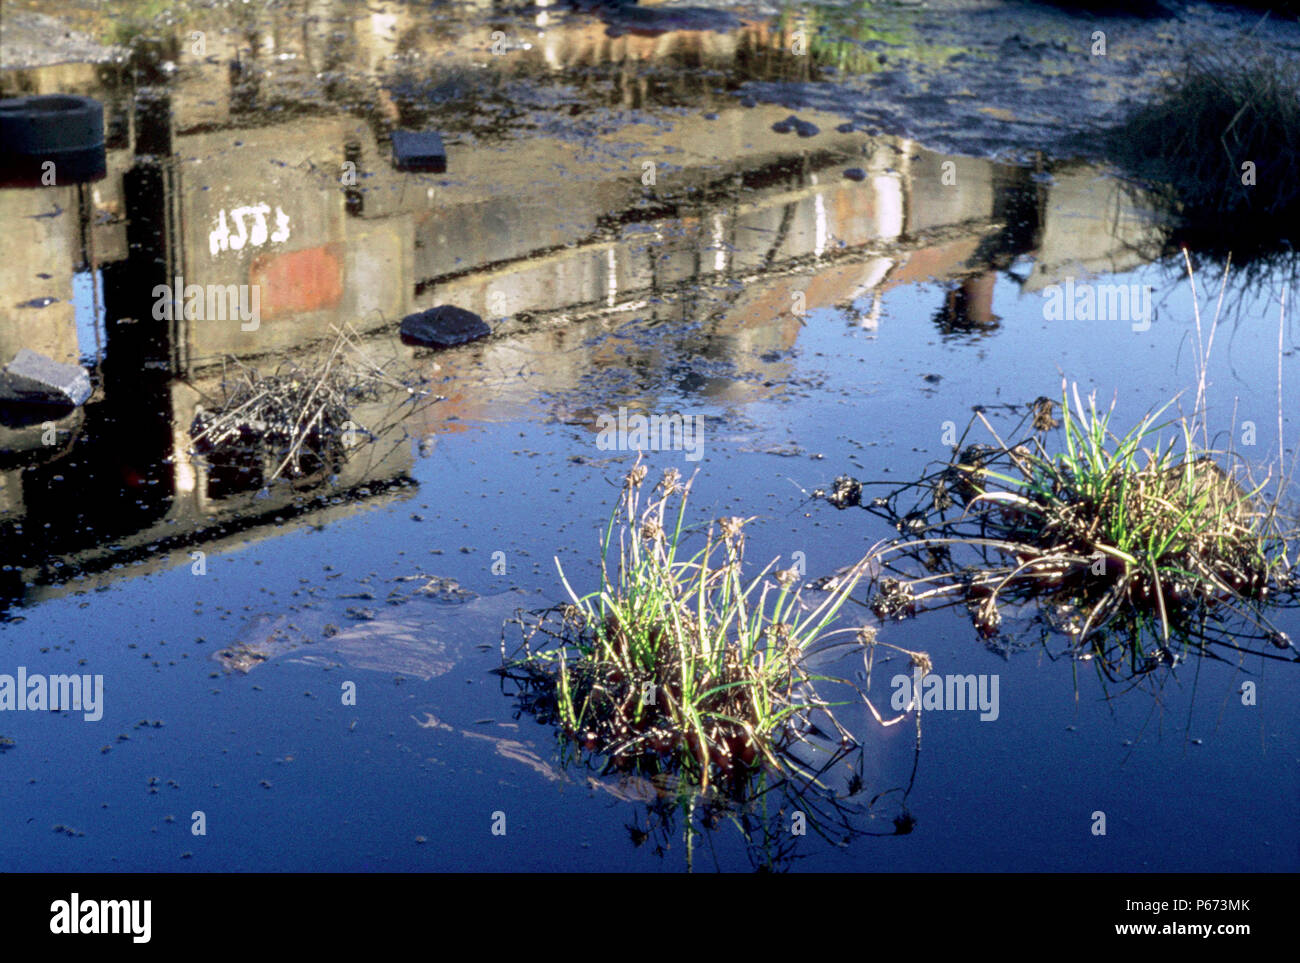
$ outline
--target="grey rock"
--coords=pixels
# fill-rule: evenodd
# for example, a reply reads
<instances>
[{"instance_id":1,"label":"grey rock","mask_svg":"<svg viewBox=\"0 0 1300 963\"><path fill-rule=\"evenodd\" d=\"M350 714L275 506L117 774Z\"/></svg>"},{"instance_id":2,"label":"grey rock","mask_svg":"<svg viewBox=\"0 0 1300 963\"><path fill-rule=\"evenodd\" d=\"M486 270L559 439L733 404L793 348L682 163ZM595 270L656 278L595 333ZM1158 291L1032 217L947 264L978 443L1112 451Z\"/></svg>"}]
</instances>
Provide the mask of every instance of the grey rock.
<instances>
[{"instance_id":1,"label":"grey rock","mask_svg":"<svg viewBox=\"0 0 1300 963\"><path fill-rule=\"evenodd\" d=\"M438 348L446 348L474 341L487 336L491 329L478 314L454 306L444 305L408 316L401 321L400 334L405 343Z\"/></svg>"},{"instance_id":2,"label":"grey rock","mask_svg":"<svg viewBox=\"0 0 1300 963\"><path fill-rule=\"evenodd\" d=\"M0 373L0 404L30 404L80 407L90 397L92 389L87 372L79 366L60 363L24 347Z\"/></svg>"}]
</instances>

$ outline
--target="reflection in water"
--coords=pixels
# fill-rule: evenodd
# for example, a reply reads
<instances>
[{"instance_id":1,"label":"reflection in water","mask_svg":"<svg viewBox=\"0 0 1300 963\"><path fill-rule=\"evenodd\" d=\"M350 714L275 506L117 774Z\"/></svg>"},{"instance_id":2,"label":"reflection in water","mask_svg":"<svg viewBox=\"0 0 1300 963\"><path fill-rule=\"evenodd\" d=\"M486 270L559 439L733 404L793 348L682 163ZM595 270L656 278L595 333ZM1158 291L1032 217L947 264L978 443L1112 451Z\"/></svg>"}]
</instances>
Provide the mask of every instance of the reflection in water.
<instances>
[{"instance_id":1,"label":"reflection in water","mask_svg":"<svg viewBox=\"0 0 1300 963\"><path fill-rule=\"evenodd\" d=\"M742 800L714 795L702 797L693 789L677 787L671 778L653 779L626 776L595 760L585 760L580 764L598 776L589 781L632 806L631 821L624 824L634 848L648 847L661 860L672 858L674 847L680 844L686 869L693 870L713 856L713 868L722 870L717 860L717 845L709 834L733 832L741 841L751 867L760 873L791 869L810 835L821 844L844 848L862 837L908 835L916 824L905 803L911 787L886 790L869 799L858 781L843 795L822 792L812 787L797 787L784 780L772 783L767 776L758 776Z\"/></svg>"},{"instance_id":2,"label":"reflection in water","mask_svg":"<svg viewBox=\"0 0 1300 963\"><path fill-rule=\"evenodd\" d=\"M526 715L545 725L561 727L557 739L555 778L573 779L576 773L591 773L580 781L633 806L635 814L627 827L633 847L649 846L660 859L668 859L678 839L682 842L686 869L694 869L697 850L717 858L717 845L709 834L735 830L755 871L789 870L808 836L830 846L845 847L861 837L909 835L916 823L907 806L921 759L921 711L918 703L911 721L905 713L885 722L859 706L858 712L836 716L849 720L856 735L850 737L826 712L816 711L788 750L794 765L782 774L762 766L734 768L728 778L702 792L697 781L687 777L671 752L611 755L564 735L554 699L527 677L511 670L502 670L502 694L516 702L515 720ZM910 752L888 755L881 750L880 738L889 726L913 722L916 736ZM871 686L871 656L865 656L864 688L822 680L833 702L858 703Z\"/></svg>"},{"instance_id":3,"label":"reflection in water","mask_svg":"<svg viewBox=\"0 0 1300 963\"><path fill-rule=\"evenodd\" d=\"M919 763L920 717L916 716L916 743L905 759L900 754L896 771L887 774L865 746L853 752L833 748L829 756L839 765L826 765L820 776L829 776L823 785L801 784L757 772L739 796L716 791L701 796L697 788L682 784L673 772L634 772L564 741L544 758L523 742L478 731L458 729L425 710L422 718L412 718L418 728L450 732L473 742L486 743L503 759L522 765L549 782L574 784L616 800L626 819L627 839L633 849L647 848L662 861L674 860L687 869L708 868L710 859L718 869L718 856L736 840L756 872L790 870L806 845L845 847L863 837L908 835L917 824L907 805ZM906 785L889 788L872 788L900 778L907 771Z\"/></svg>"},{"instance_id":4,"label":"reflection in water","mask_svg":"<svg viewBox=\"0 0 1300 963\"><path fill-rule=\"evenodd\" d=\"M473 28L450 17L433 30L416 10L386 6L383 13L295 30L279 10L229 11L234 29L208 29L202 56L182 42L193 22L128 36L132 57L122 65L49 67L0 73L4 93L56 90L91 94L105 102L109 173L79 206L73 187L0 191L4 219L0 287L11 305L54 298L48 308L16 310L0 337L6 356L27 345L63 362L79 360L78 330L103 330L106 342L91 403L55 428L51 445L21 426L11 429L0 548L10 572L7 599L34 598L126 558L163 560L164 546L199 545L236 525L265 531L265 521L304 499L404 485L412 455L406 434L424 438L541 402L561 421L589 425L607 403L644 411L665 403L709 401L732 409L788 390L790 355L809 310L864 305L859 324L876 327L884 294L896 286L938 277L953 286L935 324L950 337L996 330L991 282L1018 260L1034 258L1021 288L1034 292L1067 274L1133 266L1132 241L1149 230L1128 202L1088 167L1057 167L1051 183L1027 168L935 154L907 140L835 130L832 117L809 145L769 129L786 111L742 107L698 84L715 67L739 82L823 62L788 53L797 21L610 36L603 21L582 14L555 21L508 58L463 41ZM401 390L376 401L372 421L390 426L315 488L255 498L254 471L234 474L193 455L190 431L200 404L212 405L232 358L271 369L347 324L367 334L368 350L416 368L443 400L405 413ZM494 325L491 340L427 358L392 342L392 330L403 315L443 303L474 310ZM445 176L394 171L387 141L393 127L430 118L454 132ZM159 286L219 294L257 290L256 324L221 312L157 311ZM486 137L471 115L517 95L527 80L531 98L516 102L509 136ZM601 114L608 105L692 104L666 124L646 114ZM72 280L85 259L92 263L103 305L75 301ZM446 74L421 73L414 60L446 52ZM841 176L849 165L865 170L861 181ZM1107 223L1089 215L1104 205L1113 212ZM558 72L573 87L539 82ZM655 78L677 78L671 94Z\"/></svg>"},{"instance_id":5,"label":"reflection in water","mask_svg":"<svg viewBox=\"0 0 1300 963\"><path fill-rule=\"evenodd\" d=\"M672 25L670 10L633 13L555 3L459 6L318 0L173 9L175 23L116 19L124 61L0 70L0 92L84 92L104 102L109 176L89 188L0 189L0 354L27 347L93 368L93 398L67 418L0 423L0 608L31 623L10 637L15 654L74 637L133 686L142 662L120 642L190 633L187 596L252 610L259 590L301 599L265 611L270 625L338 621L333 580L468 541L452 575L476 579L491 536L511 550L509 576L554 596L548 558L588 539L571 506L593 490L598 417L612 411L709 417L711 491L741 512L802 513L781 472L810 487L821 468L747 454L813 455L869 468L918 462L954 407L1049 374L1059 359L1145 400L1162 390L1179 325L1158 329L1134 351L1101 329L1039 326L1038 294L1072 277L1129 271L1161 253L1159 219L1094 166L1024 154L1015 164L940 153L925 144L1050 146L1118 88L1139 90L1150 73L1139 27L1113 34L1108 58L1045 53L1053 27L990 37L1009 21L974 16L969 53L939 46L961 30L879 6L793 10L719 31L714 20ZM377 672L410 671L409 651L437 630L465 676L426 661L419 685L365 704L383 722L356 736L375 768L363 769L311 717L297 688L267 718L259 684L308 679L302 666L273 665L215 681L230 719L250 721L249 753L213 743L194 701L212 664L173 669L149 699L168 715L167 741L140 747L192 784L223 783L222 806L267 816L211 850L245 867L347 867L386 847L397 866L514 867L519 854L553 866L559 838L608 845L601 867L649 851L702 868L745 851L754 867L784 869L806 855L840 868L838 845L864 835L919 834L892 848L904 868L1139 868L1165 859L1189 812L1167 810L1118 849L1061 827L1061 788L1103 799L1115 786L1105 726L1140 727L1145 702L1072 705L1023 658L1003 664L1004 727L927 718L927 791L913 798L920 717L883 730L869 717L845 723L866 738L811 786L758 780L737 800L683 793L670 772L622 771L576 746L556 751L544 729L479 723L505 703L480 687L490 663L447 613L381 618L343 629L321 656ZM422 404L396 384L353 406L359 443L316 473L265 485L279 463L198 453L194 425L244 372L304 369L350 325L365 353L432 391ZM1188 732L1221 734L1219 762L1246 768L1203 798L1205 770L1173 757L1123 776L1126 785L1195 801L1197 826L1234 832L1239 813L1205 814L1267 798L1279 773L1250 752L1289 747L1283 736L1216 707L1184 690ZM503 784L548 820L535 841L490 852L466 837L399 852L410 818L473 826ZM36 787L15 795L10 860L105 858L141 807L112 805L97 857L61 856L22 834L35 806L64 820L83 789L53 766ZM476 312L492 325L490 338L438 353L415 352L395 337L402 316L446 303ZM1175 868L1277 866L1295 836L1271 808L1233 846L1173 859ZM261 750L278 740L326 739L283 805L265 807ZM938 615L913 640L958 674L987 657L958 620ZM449 150L444 174L401 173L391 163L394 130L437 129ZM851 528L789 518L814 568L856 544ZM183 574L198 552L226 554L231 580L201 586ZM417 760L407 739L385 739L411 713L440 740ZM127 866L156 868L167 857L143 821ZM202 311L157 311L159 286L201 291ZM47 738L26 715L6 721L21 748ZM988 827L1009 802L1025 816L1013 839ZM107 778L138 775L127 749L105 757ZM1082 764L1023 780L1024 765L1060 757ZM370 792L375 818L360 827L355 797L319 785ZM1083 750L1060 731L1096 722L1100 741ZM1110 690L1173 680L1160 664ZM194 613L204 633L233 642L219 617ZM1285 705L1290 676L1275 677L1263 706ZM120 584L117 597L39 603ZM610 835L586 792L618 812ZM115 800L141 789L125 780L105 785ZM442 444L467 431L490 445ZM247 643L245 657L289 651ZM329 525L319 538L278 537ZM138 580L171 567L181 579ZM915 623L886 626L906 641ZM325 579L305 579L329 555ZM796 112L799 130L773 129ZM299 821L299 800L321 818Z\"/></svg>"}]
</instances>

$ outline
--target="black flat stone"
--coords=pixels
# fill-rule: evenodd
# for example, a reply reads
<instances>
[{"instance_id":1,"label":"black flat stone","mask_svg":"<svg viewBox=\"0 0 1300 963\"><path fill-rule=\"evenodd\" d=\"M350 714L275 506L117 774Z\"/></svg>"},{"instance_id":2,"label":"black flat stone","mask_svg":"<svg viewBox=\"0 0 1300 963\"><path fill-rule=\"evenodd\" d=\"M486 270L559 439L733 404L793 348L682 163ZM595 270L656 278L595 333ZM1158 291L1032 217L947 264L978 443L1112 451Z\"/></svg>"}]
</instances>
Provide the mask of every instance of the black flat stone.
<instances>
[{"instance_id":1,"label":"black flat stone","mask_svg":"<svg viewBox=\"0 0 1300 963\"><path fill-rule=\"evenodd\" d=\"M443 349L471 342L487 336L491 330L488 324L477 314L455 306L445 305L407 316L401 323L400 332L403 343Z\"/></svg>"},{"instance_id":2,"label":"black flat stone","mask_svg":"<svg viewBox=\"0 0 1300 963\"><path fill-rule=\"evenodd\" d=\"M394 131L392 135L393 161L395 168L405 171L419 171L439 173L446 171L446 153L441 137L436 131Z\"/></svg>"}]
</instances>

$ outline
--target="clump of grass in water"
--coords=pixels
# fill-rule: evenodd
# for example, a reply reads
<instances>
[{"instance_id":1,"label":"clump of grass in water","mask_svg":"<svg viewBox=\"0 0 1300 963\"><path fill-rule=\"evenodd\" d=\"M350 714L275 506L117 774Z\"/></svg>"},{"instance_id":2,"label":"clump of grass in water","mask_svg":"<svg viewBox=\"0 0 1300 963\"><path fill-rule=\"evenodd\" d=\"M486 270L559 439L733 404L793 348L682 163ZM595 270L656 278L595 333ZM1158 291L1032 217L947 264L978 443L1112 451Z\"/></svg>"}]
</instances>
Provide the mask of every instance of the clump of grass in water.
<instances>
[{"instance_id":1,"label":"clump of grass in water","mask_svg":"<svg viewBox=\"0 0 1300 963\"><path fill-rule=\"evenodd\" d=\"M1121 127L1102 133L1110 155L1165 215L1166 225L1160 243L1168 255L1184 247L1219 264L1229 255L1250 274L1279 266L1279 261L1294 267L1293 233L1300 213L1300 61L1278 55L1257 42L1245 41L1234 47L1189 55L1180 73L1169 79L1150 104L1135 111ZM1252 178L1242 165L1254 164Z\"/></svg>"},{"instance_id":2,"label":"clump of grass in water","mask_svg":"<svg viewBox=\"0 0 1300 963\"><path fill-rule=\"evenodd\" d=\"M901 535L873 552L883 563L872 583L872 608L883 617L910 615L924 607L965 604L982 636L999 635L1003 606L1036 603L1041 621L1072 638L1076 655L1099 656L1099 668L1109 676L1138 675L1178 661L1173 642L1208 655L1211 642L1274 659L1300 660L1290 639L1267 619L1266 606L1295 606L1300 587L1292 573L1290 551L1300 533L1280 505L1290 477L1280 478L1271 501L1263 493L1270 479L1254 485L1236 453L1211 447L1206 410L1206 376L1228 279L1226 267L1214 321L1204 342L1194 267L1184 251L1195 311L1199 376L1193 413L1160 420L1178 398L1150 413L1122 437L1110 428L1114 409L1099 411L1093 394L1085 408L1077 389L1062 384L1061 421L1050 398L1036 399L1011 434L1014 438L1029 422L1029 436L1007 444L978 407L949 464L909 485L886 483L894 490L884 498L864 499L864 483L842 476L824 497L839 509L858 505L890 521ZM1286 294L1278 319L1278 451L1283 449L1281 356ZM997 445L965 443L978 422ZM1046 434L1060 428L1064 450L1049 451ZM911 491L921 494L910 510L900 511L899 499ZM1264 644L1293 653L1290 657L1264 650ZM1157 639L1156 652L1146 652L1145 638Z\"/></svg>"},{"instance_id":3,"label":"clump of grass in water","mask_svg":"<svg viewBox=\"0 0 1300 963\"><path fill-rule=\"evenodd\" d=\"M571 603L539 614L526 628L524 646L511 659L503 652L504 674L522 672L534 690L531 709L559 723L570 738L613 759L648 761L651 770L671 769L702 790L725 779L738 786L749 775L768 769L787 775L802 771L786 750L811 731L835 731L839 745L853 744L813 686L824 678L807 671L804 658L813 644L834 634L827 631L858 580L860 568L812 609L801 603L795 570L777 571L775 559L747 584L741 580L746 518L724 518L706 527L703 547L686 557L686 508L690 487L670 468L642 507L646 469L639 462L628 474L603 538L600 589L579 597L560 570ZM858 637L874 638L870 629L841 629ZM534 649L539 632L546 643Z\"/></svg>"},{"instance_id":4,"label":"clump of grass in water","mask_svg":"<svg viewBox=\"0 0 1300 963\"><path fill-rule=\"evenodd\" d=\"M970 425L982 424L996 444L963 444L953 462L886 497L863 501L860 482L840 478L828 499L841 508L856 503L889 520L901 534L879 553L889 573L874 582L873 609L882 616L902 616L944 604L964 604L982 636L998 635L1004 605L1038 602L1050 625L1072 637L1079 649L1089 642L1112 669L1126 658L1135 674L1176 660L1170 641L1220 641L1239 649L1240 634L1227 628L1233 620L1256 628L1258 638L1286 650L1291 642L1262 613L1263 602L1295 596L1288 549L1296 533L1279 511L1278 496L1270 504L1262 496L1264 484L1243 489L1217 459L1232 455L1199 442L1196 422L1180 416L1161 420L1173 401L1148 415L1122 436L1110 428L1114 408L1100 410L1092 394L1085 405L1076 388L1064 389L1060 405L1040 397L1015 430L1032 421L1029 436L1006 443L979 407ZM896 502L904 492L920 490L922 499L910 510L901 513ZM1064 450L1050 451L1045 436L1059 428ZM915 575L896 564L903 558L922 565L929 574ZM1159 640L1155 656L1144 651L1143 636L1149 632ZM957 557L963 549L976 552L977 562Z\"/></svg>"}]
</instances>

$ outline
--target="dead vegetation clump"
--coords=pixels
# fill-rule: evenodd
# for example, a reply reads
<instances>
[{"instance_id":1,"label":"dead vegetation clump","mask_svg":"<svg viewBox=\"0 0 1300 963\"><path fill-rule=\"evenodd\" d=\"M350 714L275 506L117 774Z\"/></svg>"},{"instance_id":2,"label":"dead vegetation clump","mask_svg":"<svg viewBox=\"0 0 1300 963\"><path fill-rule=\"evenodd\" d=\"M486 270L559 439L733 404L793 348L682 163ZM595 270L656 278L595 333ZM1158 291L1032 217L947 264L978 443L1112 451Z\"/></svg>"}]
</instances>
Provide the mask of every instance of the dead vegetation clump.
<instances>
[{"instance_id":1,"label":"dead vegetation clump","mask_svg":"<svg viewBox=\"0 0 1300 963\"><path fill-rule=\"evenodd\" d=\"M336 471L349 448L370 432L352 418L356 405L377 399L385 385L414 395L416 389L392 376L362 349L351 330L335 328L336 337L327 355L300 362L284 357L269 375L232 358L222 385L224 396L214 408L198 407L190 432L193 451L215 466L266 466L258 472L265 485L282 476L298 479Z\"/></svg>"}]
</instances>

